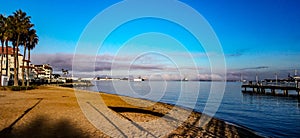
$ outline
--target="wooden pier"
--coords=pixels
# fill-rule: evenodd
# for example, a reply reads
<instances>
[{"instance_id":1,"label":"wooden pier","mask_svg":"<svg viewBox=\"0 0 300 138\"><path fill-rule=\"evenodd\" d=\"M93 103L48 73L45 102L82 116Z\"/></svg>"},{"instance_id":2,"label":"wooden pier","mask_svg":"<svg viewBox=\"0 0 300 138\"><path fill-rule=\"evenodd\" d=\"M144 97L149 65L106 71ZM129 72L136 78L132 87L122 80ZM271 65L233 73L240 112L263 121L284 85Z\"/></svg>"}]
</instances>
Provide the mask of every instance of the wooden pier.
<instances>
[{"instance_id":1,"label":"wooden pier","mask_svg":"<svg viewBox=\"0 0 300 138\"><path fill-rule=\"evenodd\" d=\"M293 86L283 85L272 85L254 84L244 84L240 87L242 87L242 92L244 93L257 94L261 94L277 96L287 96L285 97L292 96L298 96L296 97L300 98L300 89L298 85ZM296 92L296 95L291 95L290 96L289 91L293 91ZM281 93L278 92L281 91Z\"/></svg>"}]
</instances>

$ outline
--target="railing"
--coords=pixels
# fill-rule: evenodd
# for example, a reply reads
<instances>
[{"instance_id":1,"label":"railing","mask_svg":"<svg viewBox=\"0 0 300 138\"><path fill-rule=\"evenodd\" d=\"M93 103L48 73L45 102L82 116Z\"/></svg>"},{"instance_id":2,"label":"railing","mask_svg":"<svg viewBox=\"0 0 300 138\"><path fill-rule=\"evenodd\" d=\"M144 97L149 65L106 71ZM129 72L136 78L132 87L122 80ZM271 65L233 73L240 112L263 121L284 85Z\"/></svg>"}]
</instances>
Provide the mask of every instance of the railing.
<instances>
[{"instance_id":1,"label":"railing","mask_svg":"<svg viewBox=\"0 0 300 138\"><path fill-rule=\"evenodd\" d=\"M266 86L274 86L287 87L291 87L300 88L300 82L296 82L298 81L294 82L276 82L278 83L274 82L243 82L243 85L251 85Z\"/></svg>"}]
</instances>

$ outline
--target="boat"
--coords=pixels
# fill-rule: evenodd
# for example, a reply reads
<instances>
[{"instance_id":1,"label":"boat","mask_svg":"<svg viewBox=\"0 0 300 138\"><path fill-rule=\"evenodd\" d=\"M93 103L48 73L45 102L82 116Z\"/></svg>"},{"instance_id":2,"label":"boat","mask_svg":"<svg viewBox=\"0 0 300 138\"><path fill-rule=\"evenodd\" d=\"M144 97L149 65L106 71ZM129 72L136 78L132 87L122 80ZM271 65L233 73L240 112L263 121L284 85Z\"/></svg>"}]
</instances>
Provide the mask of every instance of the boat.
<instances>
[{"instance_id":1,"label":"boat","mask_svg":"<svg viewBox=\"0 0 300 138\"><path fill-rule=\"evenodd\" d=\"M188 77L187 79L186 77L181 80L183 81L188 81Z\"/></svg>"},{"instance_id":2,"label":"boat","mask_svg":"<svg viewBox=\"0 0 300 138\"><path fill-rule=\"evenodd\" d=\"M134 78L133 81L138 82L146 80L140 77L136 78Z\"/></svg>"}]
</instances>

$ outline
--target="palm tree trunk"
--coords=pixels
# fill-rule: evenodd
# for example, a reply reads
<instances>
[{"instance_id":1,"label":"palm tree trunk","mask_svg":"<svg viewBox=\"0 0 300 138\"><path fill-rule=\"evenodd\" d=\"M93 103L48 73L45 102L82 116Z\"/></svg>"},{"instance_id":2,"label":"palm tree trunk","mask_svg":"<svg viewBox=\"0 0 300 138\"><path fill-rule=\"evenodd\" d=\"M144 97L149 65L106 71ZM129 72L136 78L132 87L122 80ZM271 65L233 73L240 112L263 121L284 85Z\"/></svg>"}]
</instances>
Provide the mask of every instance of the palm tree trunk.
<instances>
[{"instance_id":1,"label":"palm tree trunk","mask_svg":"<svg viewBox=\"0 0 300 138\"><path fill-rule=\"evenodd\" d=\"M27 70L27 75L29 79L29 69L30 55L30 48L28 48L28 57L27 61L28 59L27 65L28 69ZM29 85L29 80L28 78L27 85L28 87Z\"/></svg>"},{"instance_id":2,"label":"palm tree trunk","mask_svg":"<svg viewBox=\"0 0 300 138\"><path fill-rule=\"evenodd\" d=\"M16 47L15 45L13 46L14 48L13 47L14 51L14 86L18 86L18 82L17 69L17 62L18 54L18 47L20 36L20 35L17 36ZM16 50L15 48L16 48L17 48Z\"/></svg>"},{"instance_id":3,"label":"palm tree trunk","mask_svg":"<svg viewBox=\"0 0 300 138\"><path fill-rule=\"evenodd\" d=\"M5 41L6 45L5 43L6 47L6 74L4 75L8 76L9 66L9 62L8 58L9 60L8 55L9 55L8 52L8 40Z\"/></svg>"},{"instance_id":4,"label":"palm tree trunk","mask_svg":"<svg viewBox=\"0 0 300 138\"><path fill-rule=\"evenodd\" d=\"M14 86L16 86L15 77L16 79L16 69L15 71L16 67L16 62L15 49L15 45L13 43L13 49L14 63L14 76L13 74L14 78Z\"/></svg>"},{"instance_id":5,"label":"palm tree trunk","mask_svg":"<svg viewBox=\"0 0 300 138\"><path fill-rule=\"evenodd\" d=\"M18 86L16 78L17 77L16 72L16 58L15 54L16 56L15 52L16 48L15 50L15 46L13 43L13 49L14 63L14 76L13 74L14 78L14 86Z\"/></svg>"},{"instance_id":6,"label":"palm tree trunk","mask_svg":"<svg viewBox=\"0 0 300 138\"><path fill-rule=\"evenodd\" d=\"M17 76L17 80L19 86L19 70L20 66L19 61L19 47L17 44L16 49L16 58L17 56L16 61L16 66Z\"/></svg>"},{"instance_id":7,"label":"palm tree trunk","mask_svg":"<svg viewBox=\"0 0 300 138\"><path fill-rule=\"evenodd\" d=\"M25 63L26 51L26 43L24 43L24 52L22 66L23 66L22 71L22 86L25 86L25 82L23 81L25 81L24 77L25 73L25 68L24 63L25 65L24 61ZM27 65L27 67L28 67L28 66ZM28 68L27 69L28 71Z\"/></svg>"},{"instance_id":8,"label":"palm tree trunk","mask_svg":"<svg viewBox=\"0 0 300 138\"><path fill-rule=\"evenodd\" d=\"M1 40L2 48L2 49L1 53L2 51L1 56L1 66L0 64L1 68L1 70L0 73L1 71L0 76L0 86L2 86L2 73L3 63L4 49L4 41Z\"/></svg>"}]
</instances>

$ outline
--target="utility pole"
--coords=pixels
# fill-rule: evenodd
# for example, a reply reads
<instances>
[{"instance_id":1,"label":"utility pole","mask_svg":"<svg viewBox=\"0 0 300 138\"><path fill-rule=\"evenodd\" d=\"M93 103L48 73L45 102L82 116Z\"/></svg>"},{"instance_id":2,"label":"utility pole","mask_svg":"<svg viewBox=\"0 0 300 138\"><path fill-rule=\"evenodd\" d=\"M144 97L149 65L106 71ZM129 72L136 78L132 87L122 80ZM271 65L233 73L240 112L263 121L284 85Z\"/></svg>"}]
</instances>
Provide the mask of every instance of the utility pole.
<instances>
[{"instance_id":1,"label":"utility pole","mask_svg":"<svg viewBox=\"0 0 300 138\"><path fill-rule=\"evenodd\" d=\"M276 84L277 86L278 78L277 73L275 73L275 76Z\"/></svg>"},{"instance_id":2,"label":"utility pole","mask_svg":"<svg viewBox=\"0 0 300 138\"><path fill-rule=\"evenodd\" d=\"M258 74L256 72L256 82L258 85Z\"/></svg>"},{"instance_id":3,"label":"utility pole","mask_svg":"<svg viewBox=\"0 0 300 138\"><path fill-rule=\"evenodd\" d=\"M243 82L242 74L240 74L240 82Z\"/></svg>"}]
</instances>

